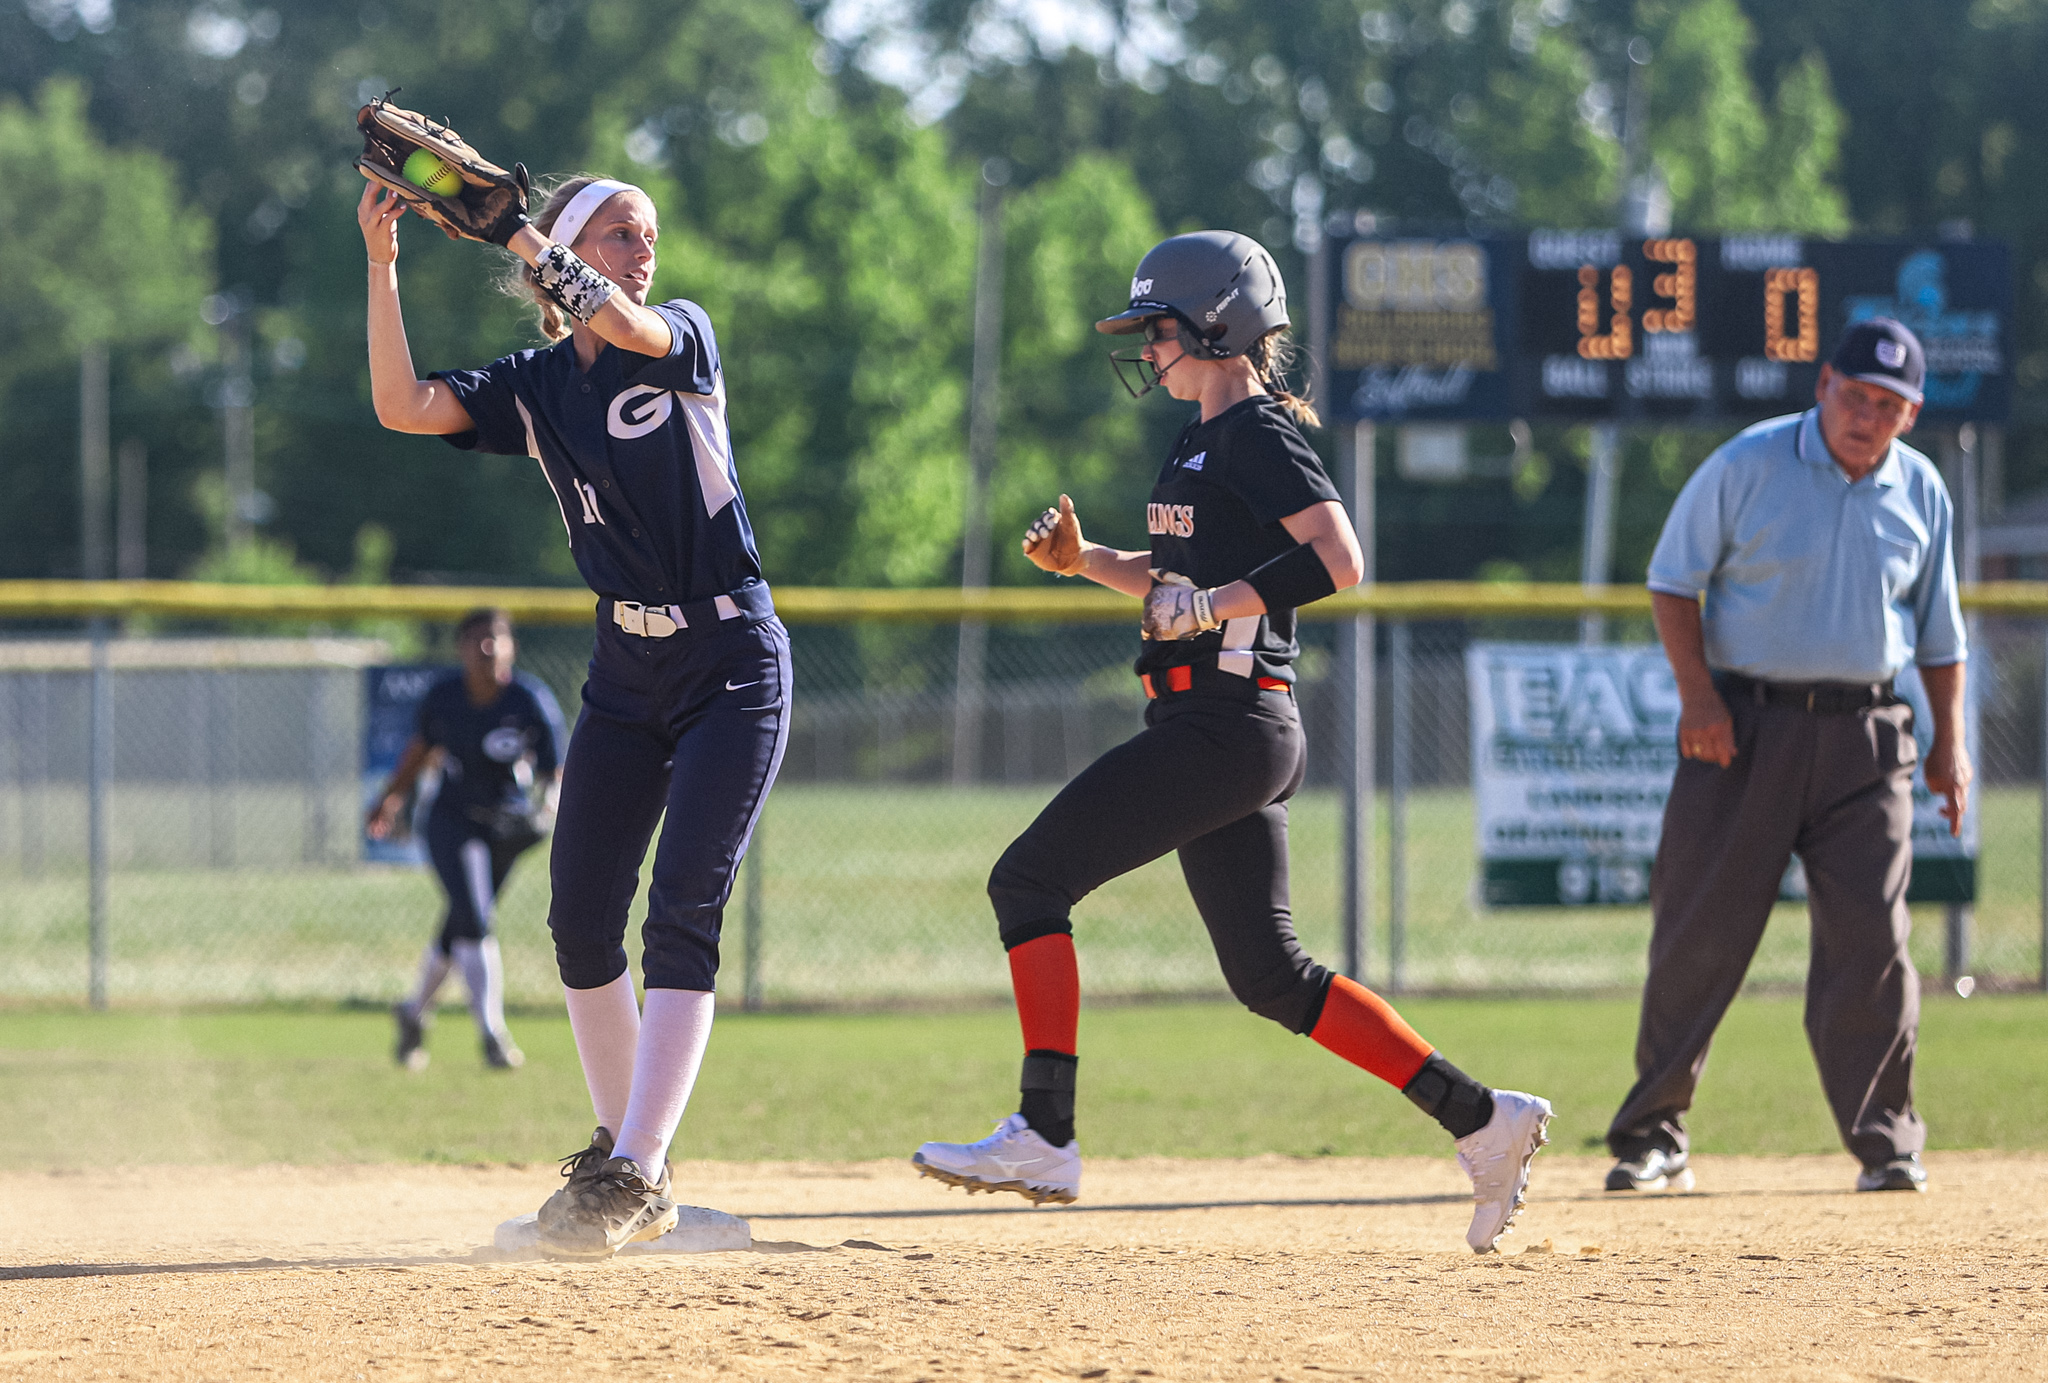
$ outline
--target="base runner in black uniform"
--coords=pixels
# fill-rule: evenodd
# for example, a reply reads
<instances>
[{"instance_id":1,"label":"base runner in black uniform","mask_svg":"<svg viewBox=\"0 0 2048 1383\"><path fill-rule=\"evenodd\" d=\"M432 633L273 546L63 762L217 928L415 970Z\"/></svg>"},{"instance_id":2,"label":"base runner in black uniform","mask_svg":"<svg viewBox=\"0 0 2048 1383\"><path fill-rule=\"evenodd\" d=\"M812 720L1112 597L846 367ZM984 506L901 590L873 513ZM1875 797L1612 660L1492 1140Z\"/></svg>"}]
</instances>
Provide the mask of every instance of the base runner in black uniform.
<instances>
[{"instance_id":1,"label":"base runner in black uniform","mask_svg":"<svg viewBox=\"0 0 2048 1383\"><path fill-rule=\"evenodd\" d=\"M1138 373L1137 395L1156 384L1201 407L1164 464L1147 510L1150 552L1125 552L1085 541L1067 496L1032 527L1023 550L1041 569L1085 577L1145 600L1138 672L1149 699L1144 732L1105 754L1061 791L994 867L988 887L1008 954L1025 1044L1020 1109L978 1143L925 1143L912 1158L922 1172L968 1190L1013 1190L1038 1203L1077 1199L1081 1164L1074 1130L1079 982L1069 913L1102 883L1174 851L1234 995L1248 1007L1393 1084L1446 1128L1473 1183L1476 1210L1466 1240L1477 1253L1493 1249L1520 1207L1532 1157L1545 1140L1550 1104L1530 1095L1484 1087L1436 1053L1377 995L1306 956L1294 933L1288 898L1287 802L1303 781L1306 752L1294 696L1295 609L1360 581L1362 554L1337 492L1295 422L1316 423L1313 411L1280 384L1288 318L1279 270L1257 242L1230 232L1200 232L1163 241L1138 265L1127 310L1096 324L1105 333L1145 332L1142 350L1112 359Z\"/></svg>"},{"instance_id":2,"label":"base runner in black uniform","mask_svg":"<svg viewBox=\"0 0 2048 1383\"><path fill-rule=\"evenodd\" d=\"M569 1258L604 1258L629 1242L658 1238L679 1223L666 1158L709 1041L724 905L786 746L791 675L788 635L775 615L733 466L718 343L703 308L681 299L648 305L658 228L654 203L636 186L579 176L557 185L529 223L523 195L477 235L512 251L512 287L536 301L549 348L517 351L481 368L415 376L400 309L395 263L403 201L368 187L357 209L369 256L369 356L377 417L394 430L440 436L459 448L534 457L554 494L579 571L598 595L594 650L567 756L551 857L551 930L573 1032L598 1125L589 1145L565 1160L566 1185L541 1207L533 1232L543 1252ZM644 1014L623 942L643 858L665 811L667 820L654 849L643 938Z\"/></svg>"},{"instance_id":3,"label":"base runner in black uniform","mask_svg":"<svg viewBox=\"0 0 2048 1383\"><path fill-rule=\"evenodd\" d=\"M514 1070L524 1061L505 1024L500 948L493 931L496 899L519 856L545 838L557 808L563 731L560 709L545 683L515 670L516 643L508 614L489 607L466 614L454 631L462 667L434 681L420 703L415 729L365 825L373 840L393 834L422 770L437 762L441 779L421 832L448 903L440 933L422 955L416 989L392 1010L397 1026L396 1061L411 1071L429 1064L424 1038L435 998L452 967L463 973L487 1066Z\"/></svg>"}]
</instances>

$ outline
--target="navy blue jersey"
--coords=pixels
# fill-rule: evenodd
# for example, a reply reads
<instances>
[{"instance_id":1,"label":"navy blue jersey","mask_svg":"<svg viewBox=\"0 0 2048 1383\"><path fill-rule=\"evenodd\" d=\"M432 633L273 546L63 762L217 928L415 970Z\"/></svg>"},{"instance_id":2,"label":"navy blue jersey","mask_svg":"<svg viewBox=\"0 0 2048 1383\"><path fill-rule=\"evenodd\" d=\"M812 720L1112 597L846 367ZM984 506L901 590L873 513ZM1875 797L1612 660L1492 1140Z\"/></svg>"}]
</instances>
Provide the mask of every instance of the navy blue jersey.
<instances>
[{"instance_id":1,"label":"navy blue jersey","mask_svg":"<svg viewBox=\"0 0 2048 1383\"><path fill-rule=\"evenodd\" d=\"M1194 421L1180 435L1156 482L1147 509L1152 568L1180 573L1201 587L1214 588L1234 582L1297 545L1280 521L1319 503L1341 499L1318 457L1276 399L1260 394L1230 407L1207 422ZM1293 681L1292 664L1298 653L1295 611L1290 608L1228 620L1222 627L1187 640L1145 642L1136 665L1141 674L1215 658L1220 671Z\"/></svg>"},{"instance_id":2,"label":"navy blue jersey","mask_svg":"<svg viewBox=\"0 0 2048 1383\"><path fill-rule=\"evenodd\" d=\"M441 785L433 813L465 813L473 807L491 811L524 801L517 765L527 760L536 779L556 772L565 737L562 715L550 690L537 679L519 672L490 705L479 708L470 701L461 671L437 678L421 700L416 725L418 735L431 747L444 751Z\"/></svg>"},{"instance_id":3,"label":"navy blue jersey","mask_svg":"<svg viewBox=\"0 0 2048 1383\"><path fill-rule=\"evenodd\" d=\"M730 592L761 576L761 565L734 471L727 424L725 388L713 331L701 307L677 300L651 307L668 321L674 337L669 355L657 359L605 345L587 374L578 369L571 339L545 349L517 351L480 370L437 371L476 422L475 430L445 438L455 447L536 458L554 492L579 572L598 595L656 605L685 604Z\"/></svg>"}]
</instances>

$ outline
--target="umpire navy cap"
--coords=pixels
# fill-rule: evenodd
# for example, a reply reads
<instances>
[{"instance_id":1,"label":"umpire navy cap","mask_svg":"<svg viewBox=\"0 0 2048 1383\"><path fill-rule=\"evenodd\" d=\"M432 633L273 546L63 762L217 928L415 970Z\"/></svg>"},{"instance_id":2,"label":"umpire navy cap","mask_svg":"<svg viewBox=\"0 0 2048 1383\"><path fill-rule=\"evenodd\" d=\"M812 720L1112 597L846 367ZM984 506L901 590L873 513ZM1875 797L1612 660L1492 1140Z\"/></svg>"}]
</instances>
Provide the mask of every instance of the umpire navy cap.
<instances>
[{"instance_id":1,"label":"umpire navy cap","mask_svg":"<svg viewBox=\"0 0 2048 1383\"><path fill-rule=\"evenodd\" d=\"M1914 333L1901 322L1885 316L1852 323L1843 335L1830 363L1835 371L1850 378L1884 387L1915 404L1922 403L1925 368L1923 348Z\"/></svg>"}]
</instances>

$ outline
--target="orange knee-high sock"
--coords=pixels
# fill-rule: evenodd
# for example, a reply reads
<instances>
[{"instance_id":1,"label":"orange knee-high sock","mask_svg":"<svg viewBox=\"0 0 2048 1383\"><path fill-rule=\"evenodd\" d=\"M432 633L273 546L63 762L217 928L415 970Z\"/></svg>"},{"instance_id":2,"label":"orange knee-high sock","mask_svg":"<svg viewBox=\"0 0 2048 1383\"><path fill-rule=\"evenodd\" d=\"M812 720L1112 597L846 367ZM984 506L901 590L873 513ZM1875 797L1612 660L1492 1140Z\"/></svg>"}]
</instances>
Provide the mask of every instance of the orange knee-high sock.
<instances>
[{"instance_id":1,"label":"orange knee-high sock","mask_svg":"<svg viewBox=\"0 0 2048 1383\"><path fill-rule=\"evenodd\" d=\"M1347 977L1336 976L1331 983L1320 1018L1309 1035L1316 1043L1401 1090L1408 1086L1434 1051L1382 998Z\"/></svg>"},{"instance_id":2,"label":"orange knee-high sock","mask_svg":"<svg viewBox=\"0 0 2048 1383\"><path fill-rule=\"evenodd\" d=\"M1036 938L1009 950L1008 957L1025 1049L1073 1055L1076 1051L1080 994L1077 961L1071 934L1057 933Z\"/></svg>"}]
</instances>

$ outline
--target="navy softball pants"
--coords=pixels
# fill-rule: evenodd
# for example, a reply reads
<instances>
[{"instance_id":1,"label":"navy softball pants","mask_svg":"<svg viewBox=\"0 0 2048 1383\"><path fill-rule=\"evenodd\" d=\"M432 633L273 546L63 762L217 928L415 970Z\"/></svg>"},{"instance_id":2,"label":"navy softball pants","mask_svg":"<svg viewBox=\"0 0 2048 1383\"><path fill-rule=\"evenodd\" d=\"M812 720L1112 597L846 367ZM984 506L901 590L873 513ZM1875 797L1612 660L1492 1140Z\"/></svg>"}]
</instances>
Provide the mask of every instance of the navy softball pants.
<instances>
[{"instance_id":1,"label":"navy softball pants","mask_svg":"<svg viewBox=\"0 0 2048 1383\"><path fill-rule=\"evenodd\" d=\"M567 752L551 859L552 901L549 918L562 982L573 990L603 987L627 971L624 934L649 841L666 812L653 857L643 938L644 987L707 991L715 988L724 907L787 743L792 683L788 633L776 618L724 620L693 625L663 640L626 634L608 621L608 603L603 605L582 706Z\"/></svg>"},{"instance_id":2,"label":"navy softball pants","mask_svg":"<svg viewBox=\"0 0 2048 1383\"><path fill-rule=\"evenodd\" d=\"M463 814L430 811L424 833L429 856L449 902L437 946L444 955L450 953L454 940L482 940L491 930L496 899L520 851L503 848Z\"/></svg>"}]
</instances>

